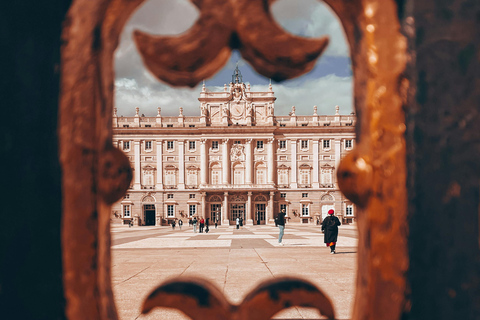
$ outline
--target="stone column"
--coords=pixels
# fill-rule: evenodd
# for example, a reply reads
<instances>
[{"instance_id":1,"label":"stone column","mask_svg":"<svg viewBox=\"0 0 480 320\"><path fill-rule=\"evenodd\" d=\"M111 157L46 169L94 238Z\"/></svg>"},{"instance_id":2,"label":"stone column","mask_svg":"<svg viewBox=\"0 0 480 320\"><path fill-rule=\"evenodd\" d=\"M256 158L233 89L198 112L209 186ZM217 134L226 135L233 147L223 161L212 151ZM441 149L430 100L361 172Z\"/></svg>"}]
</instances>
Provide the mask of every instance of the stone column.
<instances>
[{"instance_id":1,"label":"stone column","mask_svg":"<svg viewBox=\"0 0 480 320\"><path fill-rule=\"evenodd\" d=\"M156 185L156 189L159 190L163 189L163 141L161 140L157 140L156 143L156 150L157 162L156 160L157 166L157 174Z\"/></svg>"},{"instance_id":2,"label":"stone column","mask_svg":"<svg viewBox=\"0 0 480 320\"><path fill-rule=\"evenodd\" d=\"M297 143L296 139L292 139L291 142L291 175L290 188L295 189L297 188L297 173L298 169L297 164Z\"/></svg>"},{"instance_id":3,"label":"stone column","mask_svg":"<svg viewBox=\"0 0 480 320\"><path fill-rule=\"evenodd\" d=\"M200 155L201 159L200 169L201 181L201 185L206 185L207 183L207 152L206 143L207 143L206 139L201 139L200 144Z\"/></svg>"},{"instance_id":4,"label":"stone column","mask_svg":"<svg viewBox=\"0 0 480 320\"><path fill-rule=\"evenodd\" d=\"M223 138L222 162L223 180L223 184L226 185L230 184L229 180L230 166L228 145L229 139L225 138L224 140Z\"/></svg>"},{"instance_id":5,"label":"stone column","mask_svg":"<svg viewBox=\"0 0 480 320\"><path fill-rule=\"evenodd\" d=\"M256 223L253 221L252 206L252 192L247 192L248 197L247 202L247 219L246 223L254 225Z\"/></svg>"},{"instance_id":6,"label":"stone column","mask_svg":"<svg viewBox=\"0 0 480 320\"><path fill-rule=\"evenodd\" d=\"M202 195L201 202L201 214L198 215L201 216L199 215L203 216L205 219L206 217L206 193L204 192L202 192L201 197Z\"/></svg>"},{"instance_id":7,"label":"stone column","mask_svg":"<svg viewBox=\"0 0 480 320\"><path fill-rule=\"evenodd\" d=\"M268 215L268 219L266 216L266 224L273 223L274 219L275 212L274 205L274 198L275 192L271 191L270 190L269 208L269 210L267 210Z\"/></svg>"},{"instance_id":8,"label":"stone column","mask_svg":"<svg viewBox=\"0 0 480 320\"><path fill-rule=\"evenodd\" d=\"M334 182L335 188L338 188L338 185L336 177L336 173L338 169L339 164L341 159L341 139L334 139L335 149L335 166L334 173L332 177L332 178Z\"/></svg>"},{"instance_id":9,"label":"stone column","mask_svg":"<svg viewBox=\"0 0 480 320\"><path fill-rule=\"evenodd\" d=\"M267 155L268 159L267 164L268 164L267 171L267 182L269 185L273 185L274 183L274 138L269 138L267 144Z\"/></svg>"},{"instance_id":10,"label":"stone column","mask_svg":"<svg viewBox=\"0 0 480 320\"><path fill-rule=\"evenodd\" d=\"M229 225L228 212L228 192L224 192L224 204L222 209L221 216L222 224L227 226Z\"/></svg>"},{"instance_id":11,"label":"stone column","mask_svg":"<svg viewBox=\"0 0 480 320\"><path fill-rule=\"evenodd\" d=\"M140 155L140 141L134 141L134 171L135 169L134 178L134 190L140 190L141 188L140 174L141 170Z\"/></svg>"},{"instance_id":12,"label":"stone column","mask_svg":"<svg viewBox=\"0 0 480 320\"><path fill-rule=\"evenodd\" d=\"M178 158L179 174L179 178L178 189L180 190L184 190L185 188L185 155L184 157L185 149L185 141L183 140L178 140Z\"/></svg>"},{"instance_id":13,"label":"stone column","mask_svg":"<svg viewBox=\"0 0 480 320\"><path fill-rule=\"evenodd\" d=\"M245 183L250 186L253 182L252 181L252 169L253 165L252 156L252 139L246 139L246 179Z\"/></svg>"},{"instance_id":14,"label":"stone column","mask_svg":"<svg viewBox=\"0 0 480 320\"><path fill-rule=\"evenodd\" d=\"M312 149L313 155L313 169L312 176L313 174L312 181L312 187L314 188L318 188L320 187L319 180L319 140L317 139L312 140L313 145Z\"/></svg>"}]
</instances>

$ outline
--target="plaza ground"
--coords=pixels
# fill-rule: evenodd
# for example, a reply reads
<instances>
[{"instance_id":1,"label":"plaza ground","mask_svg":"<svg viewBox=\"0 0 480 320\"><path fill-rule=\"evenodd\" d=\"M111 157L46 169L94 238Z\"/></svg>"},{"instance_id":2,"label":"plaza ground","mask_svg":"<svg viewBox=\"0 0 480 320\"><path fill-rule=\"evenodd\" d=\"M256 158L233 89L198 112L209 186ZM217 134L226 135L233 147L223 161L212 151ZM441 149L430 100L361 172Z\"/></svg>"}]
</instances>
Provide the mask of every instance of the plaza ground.
<instances>
[{"instance_id":1,"label":"plaza ground","mask_svg":"<svg viewBox=\"0 0 480 320\"><path fill-rule=\"evenodd\" d=\"M141 303L151 290L167 279L183 276L200 276L214 283L232 303L240 303L246 294L262 281L287 275L299 277L309 280L319 287L332 301L336 311L337 319L349 319L353 305L356 266L357 236L356 228L352 226L340 226L337 254L331 255L329 249L325 247L319 226L287 225L285 229L284 246L277 246L278 227L270 226L249 226L237 231L233 226L219 226L218 229L210 228L210 233L194 233L191 227L184 225L182 230L165 227L133 227L113 225L112 230L112 281L117 308L121 320L146 319L190 319L178 311L158 308L147 315L140 315ZM324 319L314 310L293 307L277 314L274 319Z\"/></svg>"}]
</instances>

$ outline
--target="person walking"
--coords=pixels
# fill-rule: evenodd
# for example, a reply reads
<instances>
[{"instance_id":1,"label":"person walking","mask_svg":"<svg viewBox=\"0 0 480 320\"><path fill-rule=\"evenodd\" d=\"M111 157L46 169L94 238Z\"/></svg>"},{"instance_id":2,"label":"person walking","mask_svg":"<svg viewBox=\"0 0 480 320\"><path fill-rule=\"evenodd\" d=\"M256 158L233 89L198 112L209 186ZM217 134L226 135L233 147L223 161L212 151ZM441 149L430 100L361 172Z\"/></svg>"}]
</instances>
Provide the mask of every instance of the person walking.
<instances>
[{"instance_id":1,"label":"person walking","mask_svg":"<svg viewBox=\"0 0 480 320\"><path fill-rule=\"evenodd\" d=\"M326 217L322 223L322 230L324 233L324 242L328 248L329 246L331 251L331 255L336 253L335 249L338 235L338 228L341 224L341 223L338 218L334 215L334 211L335 210L331 209L327 212L329 216Z\"/></svg>"},{"instance_id":2,"label":"person walking","mask_svg":"<svg viewBox=\"0 0 480 320\"><path fill-rule=\"evenodd\" d=\"M276 220L275 218L275 223L277 227L278 225L279 231L278 242L280 246L282 246L284 245L282 241L283 239L285 224L285 209L282 209L280 213L278 213Z\"/></svg>"},{"instance_id":3,"label":"person walking","mask_svg":"<svg viewBox=\"0 0 480 320\"><path fill-rule=\"evenodd\" d=\"M240 226L240 228L243 229L243 219L244 218L240 217L240 222L239 220Z\"/></svg>"},{"instance_id":4,"label":"person walking","mask_svg":"<svg viewBox=\"0 0 480 320\"><path fill-rule=\"evenodd\" d=\"M174 231L176 224L175 219L174 221L173 219L171 226L172 224L172 228Z\"/></svg>"},{"instance_id":5,"label":"person walking","mask_svg":"<svg viewBox=\"0 0 480 320\"><path fill-rule=\"evenodd\" d=\"M205 233L208 233L209 231L209 218L207 218L205 222Z\"/></svg>"},{"instance_id":6,"label":"person walking","mask_svg":"<svg viewBox=\"0 0 480 320\"><path fill-rule=\"evenodd\" d=\"M205 222L204 218L202 217L200 220L200 228L199 232L202 233L203 233Z\"/></svg>"},{"instance_id":7,"label":"person walking","mask_svg":"<svg viewBox=\"0 0 480 320\"><path fill-rule=\"evenodd\" d=\"M183 225L183 221L181 218L178 223L180 231L181 230Z\"/></svg>"},{"instance_id":8,"label":"person walking","mask_svg":"<svg viewBox=\"0 0 480 320\"><path fill-rule=\"evenodd\" d=\"M193 230L195 234L196 232L197 225L197 221L196 217L195 217L192 222L193 226Z\"/></svg>"},{"instance_id":9,"label":"person walking","mask_svg":"<svg viewBox=\"0 0 480 320\"><path fill-rule=\"evenodd\" d=\"M239 228L240 220L237 216L236 221L236 228L238 231Z\"/></svg>"},{"instance_id":10,"label":"person walking","mask_svg":"<svg viewBox=\"0 0 480 320\"><path fill-rule=\"evenodd\" d=\"M218 220L215 220L215 229L217 229L218 224Z\"/></svg>"}]
</instances>

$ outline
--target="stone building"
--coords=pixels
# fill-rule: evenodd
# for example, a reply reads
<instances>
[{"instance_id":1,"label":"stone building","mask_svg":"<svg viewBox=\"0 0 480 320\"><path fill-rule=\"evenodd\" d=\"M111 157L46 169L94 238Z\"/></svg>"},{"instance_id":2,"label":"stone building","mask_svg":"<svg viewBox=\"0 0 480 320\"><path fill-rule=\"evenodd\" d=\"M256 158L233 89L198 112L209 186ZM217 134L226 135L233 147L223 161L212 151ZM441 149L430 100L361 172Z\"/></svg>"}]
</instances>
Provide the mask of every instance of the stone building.
<instances>
[{"instance_id":1,"label":"stone building","mask_svg":"<svg viewBox=\"0 0 480 320\"><path fill-rule=\"evenodd\" d=\"M146 117L139 114L139 107L134 117L113 116L113 141L130 159L134 172L132 184L125 198L114 205L112 211L126 223L132 221L139 225L157 225L169 223L174 219L189 219L194 216L201 216L224 225L234 224L237 217L242 217L247 224L274 224L274 216L281 208L286 210L289 223L319 223L332 207L345 224L355 221L355 206L341 194L337 185L335 172L341 158L353 147L355 139L354 127L356 120L355 115L340 115L338 105L334 115L318 115L316 105L311 116L296 116L294 106L288 116L274 116L275 98L271 83L265 92L252 92L248 84L243 83L238 67L232 77L232 82L221 92L210 92L203 86L199 97L201 116L184 116L181 108L177 117L162 117L160 107L156 117Z\"/></svg>"}]
</instances>

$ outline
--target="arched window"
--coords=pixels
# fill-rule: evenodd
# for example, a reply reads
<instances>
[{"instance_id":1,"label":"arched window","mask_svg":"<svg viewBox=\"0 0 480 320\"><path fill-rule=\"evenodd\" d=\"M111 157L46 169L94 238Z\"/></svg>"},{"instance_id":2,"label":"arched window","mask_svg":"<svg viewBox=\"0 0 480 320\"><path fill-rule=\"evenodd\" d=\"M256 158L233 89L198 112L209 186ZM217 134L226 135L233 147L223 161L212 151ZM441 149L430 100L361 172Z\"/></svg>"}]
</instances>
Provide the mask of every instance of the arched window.
<instances>
[{"instance_id":1,"label":"arched window","mask_svg":"<svg viewBox=\"0 0 480 320\"><path fill-rule=\"evenodd\" d=\"M221 170L221 166L217 163L216 163L211 166L211 179L210 183L214 185L216 185L221 184L221 176L222 178Z\"/></svg>"},{"instance_id":2,"label":"arched window","mask_svg":"<svg viewBox=\"0 0 480 320\"><path fill-rule=\"evenodd\" d=\"M240 163L238 163L233 166L233 184L235 185L239 185L244 184L244 173L245 171L243 165Z\"/></svg>"},{"instance_id":3,"label":"arched window","mask_svg":"<svg viewBox=\"0 0 480 320\"><path fill-rule=\"evenodd\" d=\"M266 183L266 167L264 163L261 163L257 165L256 170L256 184L257 184L261 185Z\"/></svg>"}]
</instances>

